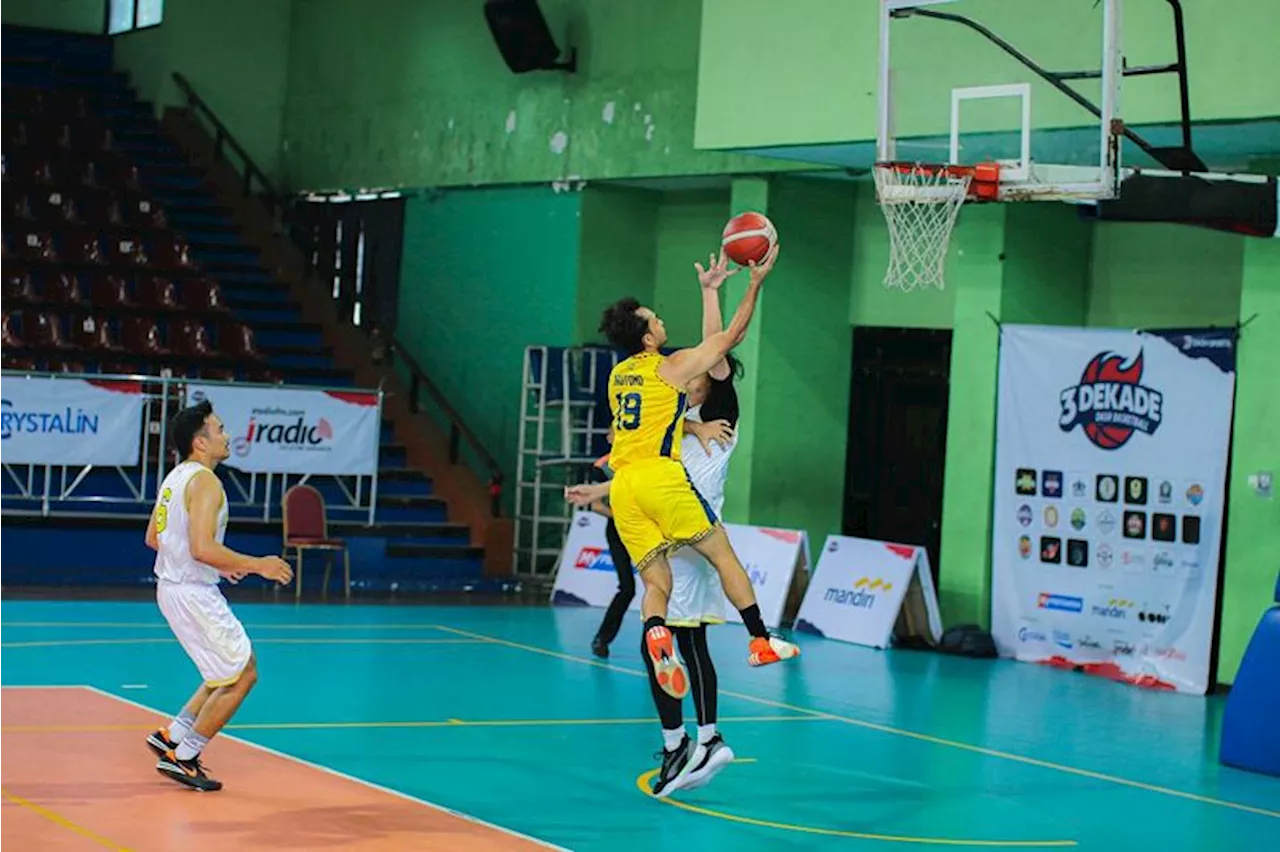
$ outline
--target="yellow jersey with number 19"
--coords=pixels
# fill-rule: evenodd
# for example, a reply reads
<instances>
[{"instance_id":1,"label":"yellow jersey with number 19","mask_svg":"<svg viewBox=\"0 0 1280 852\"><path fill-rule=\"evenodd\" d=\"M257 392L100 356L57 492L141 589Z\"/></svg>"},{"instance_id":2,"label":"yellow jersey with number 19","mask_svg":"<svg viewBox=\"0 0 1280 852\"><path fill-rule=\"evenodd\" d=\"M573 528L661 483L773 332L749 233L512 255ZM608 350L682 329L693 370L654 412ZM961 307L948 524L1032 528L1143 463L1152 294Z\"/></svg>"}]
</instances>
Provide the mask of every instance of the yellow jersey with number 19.
<instances>
[{"instance_id":1,"label":"yellow jersey with number 19","mask_svg":"<svg viewBox=\"0 0 1280 852\"><path fill-rule=\"evenodd\" d=\"M609 381L609 399L613 417L614 437L609 464L616 472L631 463L648 460L667 459L679 462L683 432L683 418L687 403L687 394L658 376L658 369L665 359L661 353L642 353L623 360L612 369Z\"/></svg>"}]
</instances>

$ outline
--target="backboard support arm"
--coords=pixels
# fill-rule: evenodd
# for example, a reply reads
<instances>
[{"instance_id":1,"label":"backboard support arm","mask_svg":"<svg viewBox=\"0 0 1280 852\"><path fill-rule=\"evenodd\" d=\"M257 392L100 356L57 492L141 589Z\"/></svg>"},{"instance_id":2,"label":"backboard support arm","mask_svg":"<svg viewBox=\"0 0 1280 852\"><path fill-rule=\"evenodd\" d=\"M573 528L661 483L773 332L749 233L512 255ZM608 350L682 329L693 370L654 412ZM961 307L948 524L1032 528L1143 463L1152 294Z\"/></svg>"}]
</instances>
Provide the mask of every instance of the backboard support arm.
<instances>
[{"instance_id":1,"label":"backboard support arm","mask_svg":"<svg viewBox=\"0 0 1280 852\"><path fill-rule=\"evenodd\" d=\"M1117 130L1165 168L1176 171L1207 171L1207 166L1192 152L1188 78L1185 44L1185 30L1180 0L1166 0L1173 9L1177 62L1162 66L1147 66L1119 69L1122 76L1131 76L1176 73L1179 79L1181 116L1182 146L1178 148L1160 148L1153 145L1119 121L1113 121L1117 128L1104 128L1104 132L1114 134ZM887 26L888 17L902 18L916 16L954 23L970 28L998 47L1096 118L1103 119L1103 110L1068 85L1066 80L1099 78L1104 76L1104 70L1091 71L1054 72L1046 69L986 26L965 16L910 6L903 6L882 11L882 28Z\"/></svg>"}]
</instances>

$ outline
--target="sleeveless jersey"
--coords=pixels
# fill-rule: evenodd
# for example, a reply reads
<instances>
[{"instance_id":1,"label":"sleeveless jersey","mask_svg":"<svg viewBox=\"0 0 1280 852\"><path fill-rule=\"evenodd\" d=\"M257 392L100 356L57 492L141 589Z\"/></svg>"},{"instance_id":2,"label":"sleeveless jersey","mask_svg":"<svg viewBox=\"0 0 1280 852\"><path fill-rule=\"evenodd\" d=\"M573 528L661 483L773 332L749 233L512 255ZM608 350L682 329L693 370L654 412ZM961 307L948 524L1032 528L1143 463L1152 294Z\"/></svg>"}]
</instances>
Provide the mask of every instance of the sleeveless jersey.
<instances>
[{"instance_id":1,"label":"sleeveless jersey","mask_svg":"<svg viewBox=\"0 0 1280 852\"><path fill-rule=\"evenodd\" d=\"M164 479L156 506L156 520L158 547L154 572L159 579L170 582L216 585L221 577L215 568L192 558L190 551L190 520L186 505L186 489L192 478L204 472L213 473L197 462L187 461L179 464ZM214 538L222 544L229 516L226 497L223 490Z\"/></svg>"},{"instance_id":2,"label":"sleeveless jersey","mask_svg":"<svg viewBox=\"0 0 1280 852\"><path fill-rule=\"evenodd\" d=\"M715 512L718 517L722 516L725 497L725 488L731 457L736 446L737 436L725 446L715 442L711 443L709 455L695 436L686 433L683 441L682 462L694 486ZM726 418L708 418L706 414L707 407L705 403L691 410L686 417L699 422Z\"/></svg>"},{"instance_id":3,"label":"sleeveless jersey","mask_svg":"<svg viewBox=\"0 0 1280 852\"><path fill-rule=\"evenodd\" d=\"M657 371L665 359L660 353L642 353L623 360L612 369L609 382L609 400L614 419L614 440L610 456L610 466L616 471L634 462L663 458L679 461L683 429L683 417L687 401L686 394L659 377Z\"/></svg>"}]
</instances>

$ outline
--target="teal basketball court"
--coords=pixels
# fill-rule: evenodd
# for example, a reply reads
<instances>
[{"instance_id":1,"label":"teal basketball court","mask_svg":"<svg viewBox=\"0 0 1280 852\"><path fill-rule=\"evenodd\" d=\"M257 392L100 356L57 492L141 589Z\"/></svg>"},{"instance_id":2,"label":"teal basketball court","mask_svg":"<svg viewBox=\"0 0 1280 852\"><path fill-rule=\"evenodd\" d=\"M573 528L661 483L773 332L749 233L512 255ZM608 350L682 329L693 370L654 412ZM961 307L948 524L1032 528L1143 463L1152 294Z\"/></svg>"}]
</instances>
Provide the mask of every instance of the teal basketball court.
<instances>
[{"instance_id":1,"label":"teal basketball court","mask_svg":"<svg viewBox=\"0 0 1280 852\"><path fill-rule=\"evenodd\" d=\"M262 679L226 734L561 847L576 850L889 848L896 845L961 847L1200 850L1214 848L1264 849L1280 834L1280 780L1221 768L1214 757L1222 699L1161 694L1026 664L959 659L904 651L885 653L802 635L803 656L796 664L748 669L741 627L728 626L711 631L721 684L720 727L739 758L707 787L660 803L642 791L661 741L638 655L638 625L628 623L605 664L587 652L599 610L509 607L238 605L257 647ZM167 715L185 701L197 677L152 603L7 602L3 609L4 688L84 685ZM88 767L95 782L41 801L55 810L62 798L115 797L138 785L167 787L154 773L138 728L136 761ZM103 733L88 716L60 734L69 754L88 751ZM5 719L4 744L41 733L39 725L15 726ZM209 810L203 832L236 818L235 807ZM22 767L6 766L6 786L21 778ZM217 773L219 745L215 740L206 758ZM237 778L228 776L224 794L234 801Z\"/></svg>"}]
</instances>

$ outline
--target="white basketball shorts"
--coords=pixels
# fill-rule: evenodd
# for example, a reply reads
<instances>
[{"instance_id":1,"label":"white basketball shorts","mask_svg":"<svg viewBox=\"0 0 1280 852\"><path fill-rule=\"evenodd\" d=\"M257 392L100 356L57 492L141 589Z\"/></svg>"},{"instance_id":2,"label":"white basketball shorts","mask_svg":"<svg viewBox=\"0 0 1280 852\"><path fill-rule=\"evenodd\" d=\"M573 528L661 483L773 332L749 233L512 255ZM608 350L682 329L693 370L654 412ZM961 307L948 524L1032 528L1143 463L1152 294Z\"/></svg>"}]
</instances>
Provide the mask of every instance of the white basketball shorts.
<instances>
[{"instance_id":1,"label":"white basketball shorts","mask_svg":"<svg viewBox=\"0 0 1280 852\"><path fill-rule=\"evenodd\" d=\"M180 584L159 580L157 584L157 602L176 638L199 671L207 686L213 688L230 685L237 681L249 663L252 653L252 645L241 623L231 611L225 598L217 586L208 584Z\"/></svg>"},{"instance_id":2,"label":"white basketball shorts","mask_svg":"<svg viewBox=\"0 0 1280 852\"><path fill-rule=\"evenodd\" d=\"M668 604L667 625L673 627L696 627L703 624L723 624L725 620L725 598L718 572L705 558L690 546L685 546L669 556L672 578L672 592Z\"/></svg>"}]
</instances>

